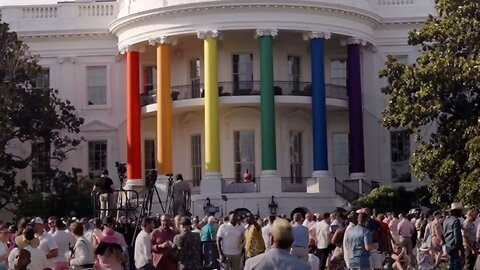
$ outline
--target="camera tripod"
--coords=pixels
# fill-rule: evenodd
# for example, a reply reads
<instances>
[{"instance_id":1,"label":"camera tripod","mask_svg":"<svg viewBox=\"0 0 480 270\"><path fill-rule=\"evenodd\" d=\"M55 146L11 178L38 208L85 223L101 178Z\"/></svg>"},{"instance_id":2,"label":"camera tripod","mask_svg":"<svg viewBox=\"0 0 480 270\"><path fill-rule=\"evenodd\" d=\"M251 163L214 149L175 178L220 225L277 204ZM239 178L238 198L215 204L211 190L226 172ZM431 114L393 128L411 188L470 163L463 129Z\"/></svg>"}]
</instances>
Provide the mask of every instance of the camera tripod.
<instances>
[{"instance_id":1,"label":"camera tripod","mask_svg":"<svg viewBox=\"0 0 480 270\"><path fill-rule=\"evenodd\" d=\"M137 231L140 227L143 220L151 215L154 196L155 195L160 205L161 209L164 214L171 214L172 189L173 179L173 174L168 175L168 184L167 195L166 199L165 204L163 203L158 189L155 184L157 177L157 170L152 170L149 175L146 179L146 186L147 190L143 197L143 199L139 214L136 217L134 235L136 235Z\"/></svg>"}]
</instances>

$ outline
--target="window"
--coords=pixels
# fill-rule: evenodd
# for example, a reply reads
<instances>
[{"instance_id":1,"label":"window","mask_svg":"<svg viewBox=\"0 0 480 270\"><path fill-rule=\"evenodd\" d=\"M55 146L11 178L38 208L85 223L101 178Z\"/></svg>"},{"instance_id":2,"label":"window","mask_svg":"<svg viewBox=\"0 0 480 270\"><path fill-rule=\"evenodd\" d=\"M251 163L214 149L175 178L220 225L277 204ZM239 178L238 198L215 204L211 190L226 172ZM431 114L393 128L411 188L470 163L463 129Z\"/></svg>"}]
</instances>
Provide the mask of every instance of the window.
<instances>
[{"instance_id":1,"label":"window","mask_svg":"<svg viewBox=\"0 0 480 270\"><path fill-rule=\"evenodd\" d=\"M149 139L144 141L144 163L145 177L149 176L151 171L156 169L156 155L155 140Z\"/></svg>"},{"instance_id":2,"label":"window","mask_svg":"<svg viewBox=\"0 0 480 270\"><path fill-rule=\"evenodd\" d=\"M333 133L333 156L332 169L334 177L340 180L344 180L349 178L349 150L348 133Z\"/></svg>"},{"instance_id":3,"label":"window","mask_svg":"<svg viewBox=\"0 0 480 270\"><path fill-rule=\"evenodd\" d=\"M106 76L107 74L106 70L106 66L92 66L87 68L87 85L88 101L88 105L103 105L107 104L107 80Z\"/></svg>"},{"instance_id":4,"label":"window","mask_svg":"<svg viewBox=\"0 0 480 270\"><path fill-rule=\"evenodd\" d=\"M290 131L290 168L291 182L302 183L302 175L303 177L302 171L303 159L302 154L303 156L302 132L298 131Z\"/></svg>"},{"instance_id":5,"label":"window","mask_svg":"<svg viewBox=\"0 0 480 270\"><path fill-rule=\"evenodd\" d=\"M252 175L252 179L256 178L255 177L255 152L254 131L248 130L242 131L234 131L234 137L235 173L235 177L237 181L243 180L243 175L247 170Z\"/></svg>"},{"instance_id":6,"label":"window","mask_svg":"<svg viewBox=\"0 0 480 270\"><path fill-rule=\"evenodd\" d=\"M289 72L288 77L289 75L289 80L292 84L292 90L297 92L300 91L300 76L301 78L300 69L300 57L296 56L288 56L288 66Z\"/></svg>"},{"instance_id":7,"label":"window","mask_svg":"<svg viewBox=\"0 0 480 270\"><path fill-rule=\"evenodd\" d=\"M253 88L253 55L250 53L245 53L241 54L233 54L233 79L234 95L246 95L250 94Z\"/></svg>"},{"instance_id":8,"label":"window","mask_svg":"<svg viewBox=\"0 0 480 270\"><path fill-rule=\"evenodd\" d=\"M88 141L88 165L89 177L92 179L96 179L101 175L103 170L107 168L107 140L100 140L96 141Z\"/></svg>"},{"instance_id":9,"label":"window","mask_svg":"<svg viewBox=\"0 0 480 270\"><path fill-rule=\"evenodd\" d=\"M346 86L347 76L347 61L344 59L334 59L330 61L330 71L331 83L335 85L337 85Z\"/></svg>"},{"instance_id":10,"label":"window","mask_svg":"<svg viewBox=\"0 0 480 270\"><path fill-rule=\"evenodd\" d=\"M202 177L202 162L201 141L201 135L192 135L191 138L191 159L193 184L194 186L198 186L200 185L200 181Z\"/></svg>"},{"instance_id":11,"label":"window","mask_svg":"<svg viewBox=\"0 0 480 270\"><path fill-rule=\"evenodd\" d=\"M201 93L200 87L201 89L200 78L201 74L200 73L201 68L201 64L199 59L195 59L190 61L190 78L191 84L192 98L199 98L201 95L200 91Z\"/></svg>"},{"instance_id":12,"label":"window","mask_svg":"<svg viewBox=\"0 0 480 270\"><path fill-rule=\"evenodd\" d=\"M48 68L42 68L37 78L36 85L37 88L50 88L50 69Z\"/></svg>"},{"instance_id":13,"label":"window","mask_svg":"<svg viewBox=\"0 0 480 270\"><path fill-rule=\"evenodd\" d=\"M32 162L32 177L33 187L35 191L49 193L47 192L51 192L51 181L48 174L51 168L50 163L51 154L50 151L50 143L38 143L32 145L32 153L36 153L34 158Z\"/></svg>"},{"instance_id":14,"label":"window","mask_svg":"<svg viewBox=\"0 0 480 270\"><path fill-rule=\"evenodd\" d=\"M411 155L410 150L410 133L407 131L393 131L390 133L391 143L391 158L392 182L411 182L411 174L410 159Z\"/></svg>"},{"instance_id":15,"label":"window","mask_svg":"<svg viewBox=\"0 0 480 270\"><path fill-rule=\"evenodd\" d=\"M143 69L143 89L142 93L148 93L149 91L156 90L157 88L157 71L156 66L145 66Z\"/></svg>"}]
</instances>

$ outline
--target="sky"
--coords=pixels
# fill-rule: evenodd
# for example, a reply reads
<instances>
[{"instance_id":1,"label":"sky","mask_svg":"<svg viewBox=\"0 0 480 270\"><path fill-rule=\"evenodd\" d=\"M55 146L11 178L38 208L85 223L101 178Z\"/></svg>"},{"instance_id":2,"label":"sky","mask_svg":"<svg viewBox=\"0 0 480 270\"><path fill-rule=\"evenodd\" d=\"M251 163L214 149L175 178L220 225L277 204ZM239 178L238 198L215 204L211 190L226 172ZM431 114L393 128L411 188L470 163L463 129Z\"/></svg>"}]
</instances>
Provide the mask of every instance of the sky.
<instances>
[{"instance_id":1,"label":"sky","mask_svg":"<svg viewBox=\"0 0 480 270\"><path fill-rule=\"evenodd\" d=\"M47 4L53 4L58 2L60 0L0 0L0 6L11 5L28 5Z\"/></svg>"}]
</instances>

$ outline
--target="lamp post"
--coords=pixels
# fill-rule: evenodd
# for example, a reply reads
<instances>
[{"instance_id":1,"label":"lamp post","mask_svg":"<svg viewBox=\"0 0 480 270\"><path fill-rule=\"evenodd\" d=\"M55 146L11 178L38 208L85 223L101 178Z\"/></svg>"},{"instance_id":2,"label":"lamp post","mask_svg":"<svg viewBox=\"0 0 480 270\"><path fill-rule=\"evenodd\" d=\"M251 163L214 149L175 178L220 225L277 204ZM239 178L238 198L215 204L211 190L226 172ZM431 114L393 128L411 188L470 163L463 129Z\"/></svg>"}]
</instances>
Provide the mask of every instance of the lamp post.
<instances>
[{"instance_id":1,"label":"lamp post","mask_svg":"<svg viewBox=\"0 0 480 270\"><path fill-rule=\"evenodd\" d=\"M278 204L276 200L275 196L272 195L271 200L268 206L270 210L270 214L272 215L276 215L278 206Z\"/></svg>"}]
</instances>

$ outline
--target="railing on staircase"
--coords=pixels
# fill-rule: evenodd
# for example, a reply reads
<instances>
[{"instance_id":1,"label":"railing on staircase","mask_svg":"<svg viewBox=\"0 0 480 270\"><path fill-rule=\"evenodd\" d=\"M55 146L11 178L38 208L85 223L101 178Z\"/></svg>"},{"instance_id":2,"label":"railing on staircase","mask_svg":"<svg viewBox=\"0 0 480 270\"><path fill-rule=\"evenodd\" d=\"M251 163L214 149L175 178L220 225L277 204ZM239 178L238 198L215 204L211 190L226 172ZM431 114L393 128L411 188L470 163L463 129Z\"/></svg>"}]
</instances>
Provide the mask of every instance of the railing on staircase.
<instances>
[{"instance_id":1,"label":"railing on staircase","mask_svg":"<svg viewBox=\"0 0 480 270\"><path fill-rule=\"evenodd\" d=\"M352 201L356 200L364 195L368 194L374 189L379 187L380 185L379 181L370 180L364 179L351 179L340 181L335 178L335 190L337 194L348 202L352 202Z\"/></svg>"}]
</instances>

